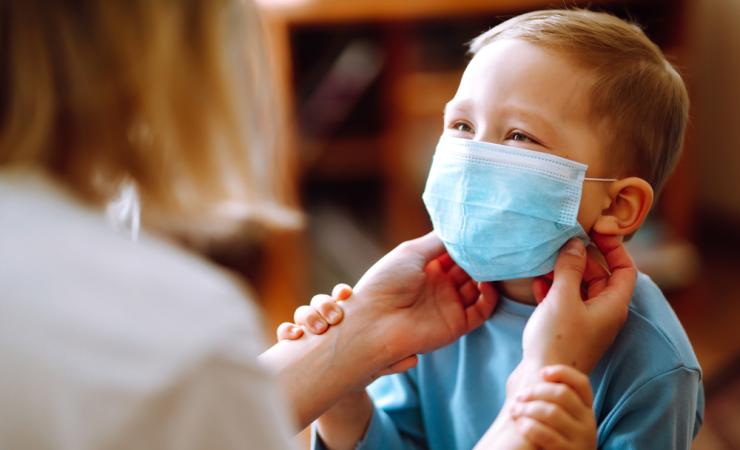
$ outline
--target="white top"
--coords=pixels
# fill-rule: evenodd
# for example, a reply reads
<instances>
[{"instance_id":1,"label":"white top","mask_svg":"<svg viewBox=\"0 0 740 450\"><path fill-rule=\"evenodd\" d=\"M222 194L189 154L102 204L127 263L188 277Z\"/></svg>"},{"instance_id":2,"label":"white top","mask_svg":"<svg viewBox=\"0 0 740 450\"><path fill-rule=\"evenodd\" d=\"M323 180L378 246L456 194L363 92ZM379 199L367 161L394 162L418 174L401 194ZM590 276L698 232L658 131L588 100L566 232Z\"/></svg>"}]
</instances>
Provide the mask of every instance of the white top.
<instances>
[{"instance_id":1,"label":"white top","mask_svg":"<svg viewBox=\"0 0 740 450\"><path fill-rule=\"evenodd\" d=\"M262 346L258 315L237 282L205 261L145 234L136 242L110 229L101 212L87 209L46 177L26 170L0 170L0 449L178 449L285 449L291 447L291 429L283 403L269 374L257 364L256 357Z\"/></svg>"}]
</instances>

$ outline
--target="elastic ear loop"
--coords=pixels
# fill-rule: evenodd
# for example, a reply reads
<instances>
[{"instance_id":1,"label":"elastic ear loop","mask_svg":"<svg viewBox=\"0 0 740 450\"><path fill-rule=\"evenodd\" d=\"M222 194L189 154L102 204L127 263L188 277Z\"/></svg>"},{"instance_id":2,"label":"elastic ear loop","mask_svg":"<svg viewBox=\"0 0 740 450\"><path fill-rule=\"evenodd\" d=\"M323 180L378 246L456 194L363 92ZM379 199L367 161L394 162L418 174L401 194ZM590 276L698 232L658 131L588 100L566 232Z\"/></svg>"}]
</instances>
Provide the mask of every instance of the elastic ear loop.
<instances>
[{"instance_id":1,"label":"elastic ear loop","mask_svg":"<svg viewBox=\"0 0 740 450\"><path fill-rule=\"evenodd\" d=\"M615 178L599 178L587 177L583 179L585 180L584 181L606 182L614 182L619 180Z\"/></svg>"}]
</instances>

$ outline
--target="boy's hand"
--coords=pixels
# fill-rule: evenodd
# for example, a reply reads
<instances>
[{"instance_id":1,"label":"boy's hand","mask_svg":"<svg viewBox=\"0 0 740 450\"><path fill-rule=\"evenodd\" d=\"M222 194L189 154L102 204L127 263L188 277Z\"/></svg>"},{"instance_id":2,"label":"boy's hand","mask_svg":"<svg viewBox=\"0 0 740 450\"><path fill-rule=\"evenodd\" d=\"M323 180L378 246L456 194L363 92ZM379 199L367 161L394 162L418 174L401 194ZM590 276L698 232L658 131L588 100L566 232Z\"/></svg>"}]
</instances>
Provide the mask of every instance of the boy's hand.
<instances>
[{"instance_id":1,"label":"boy's hand","mask_svg":"<svg viewBox=\"0 0 740 450\"><path fill-rule=\"evenodd\" d=\"M303 336L305 331L307 330L314 334L322 334L328 330L330 326L339 324L344 319L344 312L339 303L346 300L353 294L352 288L348 284L340 283L333 288L331 296L324 294L320 294L313 296L309 305L303 305L298 307L294 313L294 323L288 322L284 322L279 325L276 332L278 341L285 340L296 340Z\"/></svg>"},{"instance_id":2,"label":"boy's hand","mask_svg":"<svg viewBox=\"0 0 740 450\"><path fill-rule=\"evenodd\" d=\"M540 373L541 380L520 390L510 408L510 413L516 424L516 428L523 437L539 448L546 450L592 450L596 448L596 423L592 409L592 391L588 377L581 372L565 365L546 366Z\"/></svg>"},{"instance_id":3,"label":"boy's hand","mask_svg":"<svg viewBox=\"0 0 740 450\"><path fill-rule=\"evenodd\" d=\"M284 322L279 326L276 333L278 341L300 339L306 330L319 336L328 330L330 326L338 325L345 316L340 304L349 299L354 292L348 284L340 283L333 288L332 295L319 294L314 296L309 305L300 306L294 313L294 323ZM417 355L412 355L396 362L379 372L373 375L373 379L381 376L403 372L415 366L418 361Z\"/></svg>"}]
</instances>

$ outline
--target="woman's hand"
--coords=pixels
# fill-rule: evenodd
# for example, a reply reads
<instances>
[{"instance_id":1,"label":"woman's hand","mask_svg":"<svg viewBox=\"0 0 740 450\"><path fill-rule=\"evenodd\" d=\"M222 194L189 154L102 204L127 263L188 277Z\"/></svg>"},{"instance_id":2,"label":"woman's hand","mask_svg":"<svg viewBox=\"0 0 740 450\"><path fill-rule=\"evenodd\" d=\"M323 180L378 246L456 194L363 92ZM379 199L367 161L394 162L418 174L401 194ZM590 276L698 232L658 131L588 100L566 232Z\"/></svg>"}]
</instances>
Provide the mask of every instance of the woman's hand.
<instances>
[{"instance_id":1,"label":"woman's hand","mask_svg":"<svg viewBox=\"0 0 740 450\"><path fill-rule=\"evenodd\" d=\"M444 252L444 246L433 232L424 236L401 244L371 267L355 286L353 302L348 303L348 307L354 302L366 302L376 311L378 338L383 340L386 350L392 357L391 364L411 355L427 352L448 344L484 323L490 316L498 300L498 294L489 283L476 283Z\"/></svg>"},{"instance_id":2,"label":"woman's hand","mask_svg":"<svg viewBox=\"0 0 740 450\"><path fill-rule=\"evenodd\" d=\"M538 368L552 364L566 364L588 374L611 344L627 318L628 308L635 285L637 272L633 262L618 237L597 234L591 238L606 260L608 270L602 267L594 257L587 257L586 248L580 240L572 239L561 251L557 260L551 285L546 278L538 278L533 283L533 290L540 303L526 325L523 336L523 364L531 364Z\"/></svg>"}]
</instances>

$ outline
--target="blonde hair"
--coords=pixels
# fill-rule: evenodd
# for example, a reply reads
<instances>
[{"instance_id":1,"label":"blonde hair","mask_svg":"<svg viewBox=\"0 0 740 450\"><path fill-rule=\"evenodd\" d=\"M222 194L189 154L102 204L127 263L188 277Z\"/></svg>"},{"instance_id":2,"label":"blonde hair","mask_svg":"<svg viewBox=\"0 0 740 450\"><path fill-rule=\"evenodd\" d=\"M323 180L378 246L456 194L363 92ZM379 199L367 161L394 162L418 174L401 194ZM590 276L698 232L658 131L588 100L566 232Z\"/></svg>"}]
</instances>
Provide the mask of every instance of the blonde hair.
<instances>
[{"instance_id":1,"label":"blonde hair","mask_svg":"<svg viewBox=\"0 0 740 450\"><path fill-rule=\"evenodd\" d=\"M620 175L636 175L650 182L657 195L679 158L688 117L689 100L685 86L680 76L655 44L651 42L639 27L608 14L579 9L534 11L509 19L477 37L471 42L470 51L474 54L490 43L503 39L518 39L563 53L594 74L596 80L590 92L592 117L606 119L612 133L608 160L615 166Z\"/></svg>"},{"instance_id":2,"label":"blonde hair","mask_svg":"<svg viewBox=\"0 0 740 450\"><path fill-rule=\"evenodd\" d=\"M230 232L243 221L287 225L296 224L297 214L287 205L293 200L291 188L285 184L288 166L275 150L279 115L271 103L272 88L263 49L261 24L253 5L237 0L154 1L148 0L82 0L49 2L13 0L2 3L0 15L0 165L41 166L86 203L99 205L114 196L122 183L134 182L141 198L144 225L169 232L218 234Z\"/></svg>"}]
</instances>

